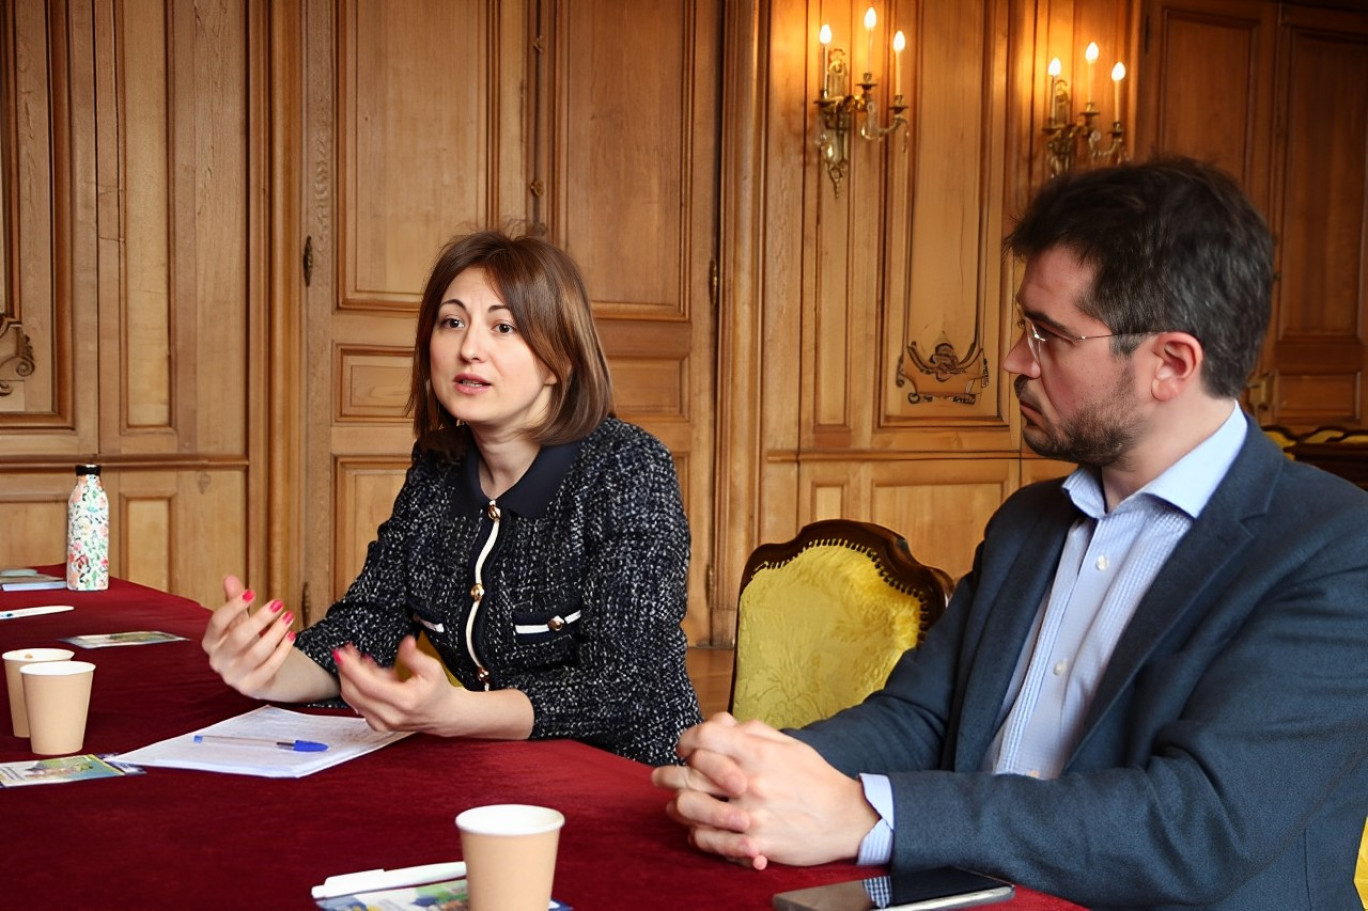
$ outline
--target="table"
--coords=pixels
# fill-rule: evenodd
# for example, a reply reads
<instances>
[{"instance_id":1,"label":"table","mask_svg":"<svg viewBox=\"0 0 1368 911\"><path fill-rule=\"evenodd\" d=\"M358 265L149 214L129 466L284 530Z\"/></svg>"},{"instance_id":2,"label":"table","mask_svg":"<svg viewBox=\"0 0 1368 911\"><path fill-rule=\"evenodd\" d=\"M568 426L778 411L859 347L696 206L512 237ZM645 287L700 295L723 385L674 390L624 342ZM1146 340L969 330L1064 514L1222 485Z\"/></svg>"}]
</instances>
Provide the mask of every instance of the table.
<instances>
[{"instance_id":1,"label":"table","mask_svg":"<svg viewBox=\"0 0 1368 911\"><path fill-rule=\"evenodd\" d=\"M505 742L437 738L418 734L358 759L295 781L157 768L137 776L0 790L1 880L7 907L311 908L310 888L333 874L460 859L459 839L452 820L460 811L483 803L520 802L550 805L566 814L553 893L579 911L626 909L767 909L773 893L860 877L863 870L848 864L752 871L697 852L663 812L666 795L649 784L650 767L571 741ZM96 666L84 753L124 752L246 711L259 704L232 691L210 670L198 641L208 613L195 603L119 579L105 592L0 592L0 610L49 603L73 604L74 611L0 621L0 650L58 644L61 636L156 629L188 637L182 642L77 652ZM33 758L26 740L12 736L7 699L0 699L0 762ZM1070 911L1075 905L1021 889L1009 911Z\"/></svg>"}]
</instances>

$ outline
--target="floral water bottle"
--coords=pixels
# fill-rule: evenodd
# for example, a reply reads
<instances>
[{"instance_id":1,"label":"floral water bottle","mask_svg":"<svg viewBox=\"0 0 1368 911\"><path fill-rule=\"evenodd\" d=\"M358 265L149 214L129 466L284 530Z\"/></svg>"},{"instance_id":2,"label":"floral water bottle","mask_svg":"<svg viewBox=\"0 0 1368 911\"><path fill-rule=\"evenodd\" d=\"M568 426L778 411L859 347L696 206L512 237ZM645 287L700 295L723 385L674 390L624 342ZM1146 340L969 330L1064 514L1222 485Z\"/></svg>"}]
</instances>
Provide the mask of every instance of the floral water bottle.
<instances>
[{"instance_id":1,"label":"floral water bottle","mask_svg":"<svg viewBox=\"0 0 1368 911\"><path fill-rule=\"evenodd\" d=\"M69 499L68 509L67 574L67 589L77 591L95 591L108 589L109 501L100 479L100 466L91 464L75 466L77 481Z\"/></svg>"}]
</instances>

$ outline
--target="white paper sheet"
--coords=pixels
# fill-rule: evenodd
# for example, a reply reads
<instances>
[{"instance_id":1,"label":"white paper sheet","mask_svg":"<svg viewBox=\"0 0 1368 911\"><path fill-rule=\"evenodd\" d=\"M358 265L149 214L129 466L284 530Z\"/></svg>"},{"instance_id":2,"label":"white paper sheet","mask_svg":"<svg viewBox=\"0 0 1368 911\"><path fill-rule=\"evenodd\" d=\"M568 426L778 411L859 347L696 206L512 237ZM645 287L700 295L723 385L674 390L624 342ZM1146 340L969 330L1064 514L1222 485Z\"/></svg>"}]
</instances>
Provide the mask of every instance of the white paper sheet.
<instances>
[{"instance_id":1,"label":"white paper sheet","mask_svg":"<svg viewBox=\"0 0 1368 911\"><path fill-rule=\"evenodd\" d=\"M371 730L363 718L295 712L268 705L213 725L112 757L116 761L140 766L169 767L279 778L299 778L366 754L408 736L411 732L380 733ZM328 744L328 749L321 752L297 752L266 744L196 743L194 738L197 734L264 739L274 741L306 740Z\"/></svg>"}]
</instances>

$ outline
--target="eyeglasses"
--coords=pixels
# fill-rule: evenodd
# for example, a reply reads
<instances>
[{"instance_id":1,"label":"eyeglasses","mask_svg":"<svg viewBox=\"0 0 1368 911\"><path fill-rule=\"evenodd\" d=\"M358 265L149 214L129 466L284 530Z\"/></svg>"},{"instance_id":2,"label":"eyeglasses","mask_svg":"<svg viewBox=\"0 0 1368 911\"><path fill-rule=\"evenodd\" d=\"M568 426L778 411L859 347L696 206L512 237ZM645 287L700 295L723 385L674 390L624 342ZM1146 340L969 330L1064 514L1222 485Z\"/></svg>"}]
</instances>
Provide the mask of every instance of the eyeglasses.
<instances>
[{"instance_id":1,"label":"eyeglasses","mask_svg":"<svg viewBox=\"0 0 1368 911\"><path fill-rule=\"evenodd\" d=\"M1039 363L1043 346L1054 340L1067 340L1073 342L1081 342L1094 339L1109 338L1125 335L1146 334L1150 333L1112 333L1082 336L1068 335L1049 328L1042 328L1038 323L1023 314L1018 314L1018 325L1022 330L1033 358Z\"/></svg>"}]
</instances>

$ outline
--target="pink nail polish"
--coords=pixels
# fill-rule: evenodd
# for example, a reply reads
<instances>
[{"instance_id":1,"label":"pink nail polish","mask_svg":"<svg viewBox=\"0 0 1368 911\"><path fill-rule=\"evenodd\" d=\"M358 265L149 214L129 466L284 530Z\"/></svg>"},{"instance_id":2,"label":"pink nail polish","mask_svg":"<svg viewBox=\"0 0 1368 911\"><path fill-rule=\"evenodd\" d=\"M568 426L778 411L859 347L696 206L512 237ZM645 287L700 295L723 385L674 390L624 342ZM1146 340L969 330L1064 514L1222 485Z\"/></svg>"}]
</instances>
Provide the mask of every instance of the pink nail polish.
<instances>
[{"instance_id":1,"label":"pink nail polish","mask_svg":"<svg viewBox=\"0 0 1368 911\"><path fill-rule=\"evenodd\" d=\"M292 612L287 611L280 619L280 623L281 622L287 625L291 623L294 617Z\"/></svg>"},{"instance_id":2,"label":"pink nail polish","mask_svg":"<svg viewBox=\"0 0 1368 911\"><path fill-rule=\"evenodd\" d=\"M295 631L291 630L287 635L287 639L292 643L294 643L297 635Z\"/></svg>"},{"instance_id":3,"label":"pink nail polish","mask_svg":"<svg viewBox=\"0 0 1368 911\"><path fill-rule=\"evenodd\" d=\"M269 607L272 612L281 612L284 603L277 599L270 602Z\"/></svg>"},{"instance_id":4,"label":"pink nail polish","mask_svg":"<svg viewBox=\"0 0 1368 911\"><path fill-rule=\"evenodd\" d=\"M242 593L241 598L245 603L249 603L255 600L255 594L253 590L248 589Z\"/></svg>"}]
</instances>

